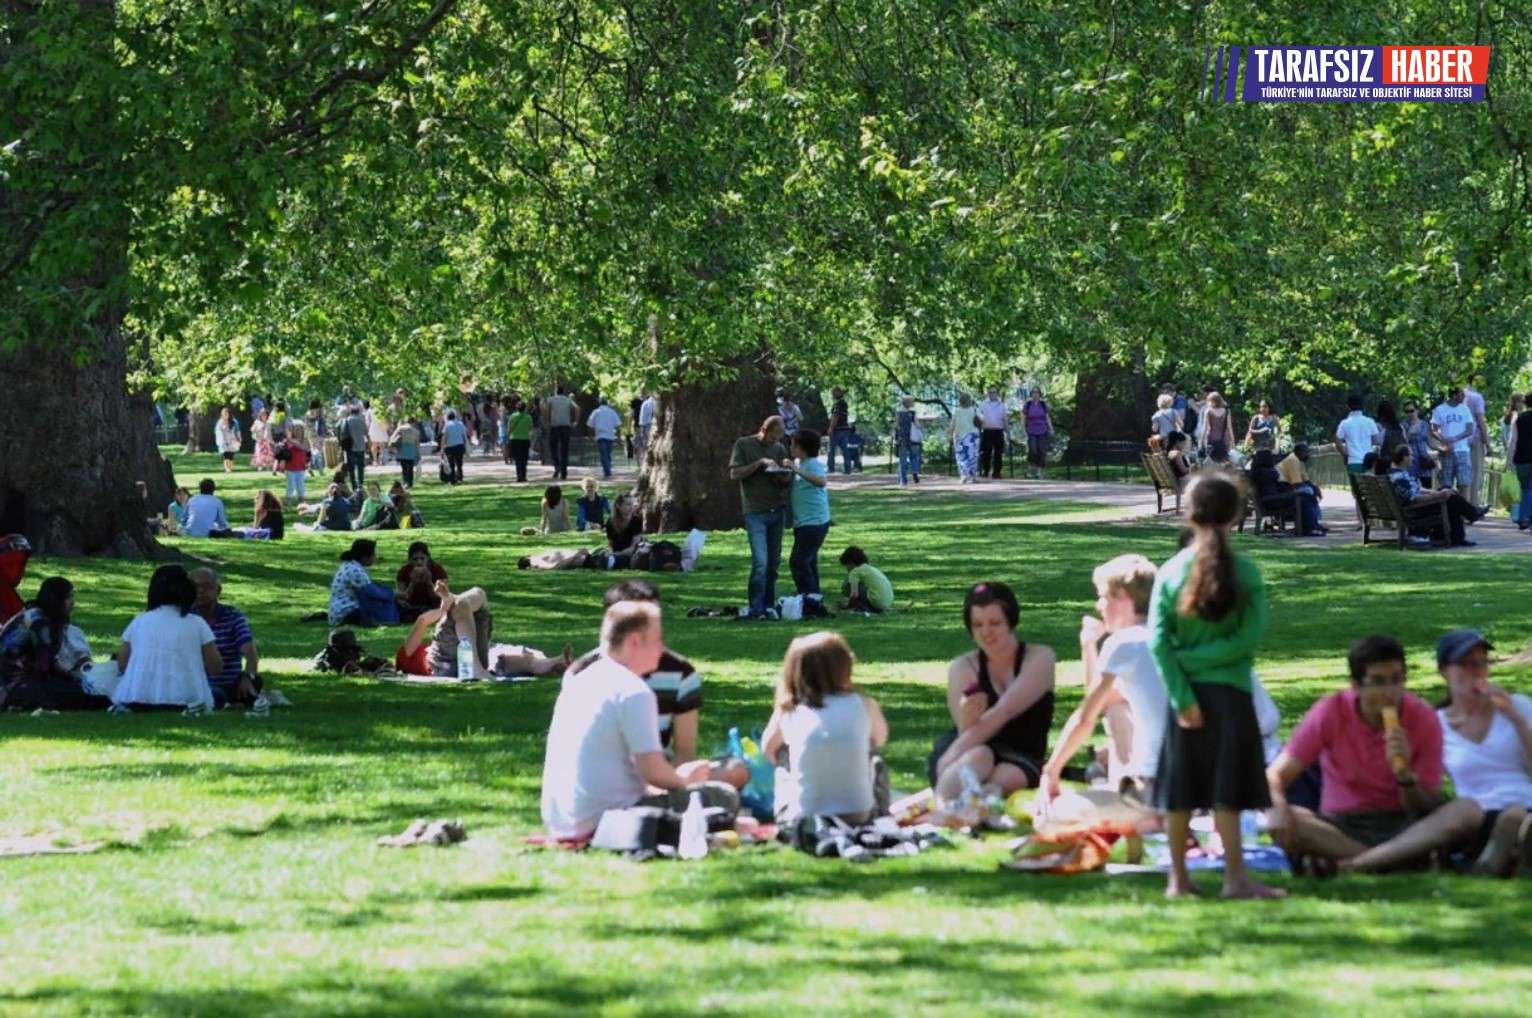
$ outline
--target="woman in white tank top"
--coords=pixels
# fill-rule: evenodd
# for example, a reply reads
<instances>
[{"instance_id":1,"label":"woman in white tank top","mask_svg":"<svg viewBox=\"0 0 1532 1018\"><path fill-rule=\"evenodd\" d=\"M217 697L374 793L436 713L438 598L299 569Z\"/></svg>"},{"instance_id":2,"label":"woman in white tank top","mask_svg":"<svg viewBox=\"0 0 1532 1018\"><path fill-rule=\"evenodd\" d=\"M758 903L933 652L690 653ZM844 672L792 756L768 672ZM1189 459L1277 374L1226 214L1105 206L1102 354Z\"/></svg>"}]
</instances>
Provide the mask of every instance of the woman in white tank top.
<instances>
[{"instance_id":1,"label":"woman in white tank top","mask_svg":"<svg viewBox=\"0 0 1532 1018\"><path fill-rule=\"evenodd\" d=\"M777 786L778 815L786 821L807 815L835 815L850 823L863 824L872 818L874 807L872 752L886 742L889 730L877 702L852 689L851 674L854 658L844 639L835 633L821 632L795 639L787 651L776 697L776 707L763 735L763 750L772 761L783 748L788 752L787 772Z\"/></svg>"}]
</instances>

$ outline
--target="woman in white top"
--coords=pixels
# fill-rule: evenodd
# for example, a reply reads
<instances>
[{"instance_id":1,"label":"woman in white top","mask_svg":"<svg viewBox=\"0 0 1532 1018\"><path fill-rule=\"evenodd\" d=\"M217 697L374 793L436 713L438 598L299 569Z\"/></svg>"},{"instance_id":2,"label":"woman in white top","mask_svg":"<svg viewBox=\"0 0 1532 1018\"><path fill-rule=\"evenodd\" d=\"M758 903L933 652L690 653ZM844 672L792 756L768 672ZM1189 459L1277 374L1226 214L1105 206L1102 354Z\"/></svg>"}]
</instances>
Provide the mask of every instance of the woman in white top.
<instances>
[{"instance_id":1,"label":"woman in white top","mask_svg":"<svg viewBox=\"0 0 1532 1018\"><path fill-rule=\"evenodd\" d=\"M1476 801L1486 814L1480 837L1485 842L1475 865L1476 872L1509 877L1519 862L1521 873L1532 875L1532 753L1532 697L1509 693L1488 681L1488 642L1472 631L1456 631L1443 638L1437 654L1448 689L1448 702L1438 711L1443 733L1443 760L1458 796Z\"/></svg>"},{"instance_id":2,"label":"woman in white top","mask_svg":"<svg viewBox=\"0 0 1532 1018\"><path fill-rule=\"evenodd\" d=\"M776 693L775 709L763 735L763 752L772 761L784 747L788 754L786 772L778 768L777 815L786 823L802 816L832 815L852 824L868 823L875 813L873 752L888 740L888 726L876 701L855 691L851 679L854 657L845 640L835 632L819 632L795 639L787 651Z\"/></svg>"},{"instance_id":3,"label":"woman in white top","mask_svg":"<svg viewBox=\"0 0 1532 1018\"><path fill-rule=\"evenodd\" d=\"M221 673L223 665L212 631L202 616L192 611L197 589L182 565L172 564L159 567L150 579L146 611L134 619L124 631L116 659L120 678L111 694L115 705L124 708L148 708L169 706L211 710L214 702L208 676Z\"/></svg>"},{"instance_id":4,"label":"woman in white top","mask_svg":"<svg viewBox=\"0 0 1532 1018\"><path fill-rule=\"evenodd\" d=\"M948 430L961 483L973 483L978 470L980 435L976 412L968 393L960 393L958 407L953 411Z\"/></svg>"},{"instance_id":5,"label":"woman in white top","mask_svg":"<svg viewBox=\"0 0 1532 1018\"><path fill-rule=\"evenodd\" d=\"M223 468L226 473L233 472L235 456L241 448L241 437L238 422L234 419L232 408L224 405L215 426L215 443L223 461Z\"/></svg>"}]
</instances>

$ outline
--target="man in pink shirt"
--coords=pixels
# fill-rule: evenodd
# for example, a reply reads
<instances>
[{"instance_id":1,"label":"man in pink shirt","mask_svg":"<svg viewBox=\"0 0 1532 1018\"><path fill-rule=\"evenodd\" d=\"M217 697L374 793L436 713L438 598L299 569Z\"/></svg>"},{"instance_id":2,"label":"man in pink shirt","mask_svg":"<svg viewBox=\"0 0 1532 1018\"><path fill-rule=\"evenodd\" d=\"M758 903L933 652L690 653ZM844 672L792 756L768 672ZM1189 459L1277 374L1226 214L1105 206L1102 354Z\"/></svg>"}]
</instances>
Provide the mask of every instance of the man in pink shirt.
<instances>
[{"instance_id":1,"label":"man in pink shirt","mask_svg":"<svg viewBox=\"0 0 1532 1018\"><path fill-rule=\"evenodd\" d=\"M1352 688L1333 693L1315 704L1293 732L1292 738L1267 771L1273 805L1267 822L1274 839L1286 850L1297 872L1380 871L1422 861L1432 852L1474 837L1483 821L1482 809L1470 799L1446 800L1441 793L1443 735L1434 710L1405 689L1405 653L1398 640L1387 636L1369 636L1356 641L1348 653ZM1321 768L1322 786L1319 813L1287 803L1286 789L1316 761ZM1398 719L1397 726L1385 725L1385 713L1391 711Z\"/></svg>"}]
</instances>

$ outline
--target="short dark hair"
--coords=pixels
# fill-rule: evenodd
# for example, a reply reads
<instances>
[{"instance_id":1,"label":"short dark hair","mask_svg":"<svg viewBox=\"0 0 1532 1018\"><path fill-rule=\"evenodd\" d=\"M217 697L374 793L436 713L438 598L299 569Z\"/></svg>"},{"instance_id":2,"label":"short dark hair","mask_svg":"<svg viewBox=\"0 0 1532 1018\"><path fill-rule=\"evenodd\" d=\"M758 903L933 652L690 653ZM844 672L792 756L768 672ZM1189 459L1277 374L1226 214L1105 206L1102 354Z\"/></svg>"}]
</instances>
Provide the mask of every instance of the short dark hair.
<instances>
[{"instance_id":1,"label":"short dark hair","mask_svg":"<svg viewBox=\"0 0 1532 1018\"><path fill-rule=\"evenodd\" d=\"M147 597L147 611L168 605L176 608L182 616L187 615L195 603L197 591L185 568L178 564L166 564L157 568L151 577Z\"/></svg>"},{"instance_id":2,"label":"short dark hair","mask_svg":"<svg viewBox=\"0 0 1532 1018\"><path fill-rule=\"evenodd\" d=\"M1364 405L1363 398L1359 395L1354 394L1347 397L1347 405L1349 410L1354 411L1362 410Z\"/></svg>"},{"instance_id":3,"label":"short dark hair","mask_svg":"<svg viewBox=\"0 0 1532 1018\"><path fill-rule=\"evenodd\" d=\"M603 596L603 608L609 608L620 601L644 601L658 603L661 597L656 586L647 580L641 579L629 579L609 586Z\"/></svg>"},{"instance_id":4,"label":"short dark hair","mask_svg":"<svg viewBox=\"0 0 1532 1018\"><path fill-rule=\"evenodd\" d=\"M545 489L544 496L544 501L550 508L559 505L562 501L563 496L561 487L557 485L550 485Z\"/></svg>"},{"instance_id":5,"label":"short dark hair","mask_svg":"<svg viewBox=\"0 0 1532 1018\"><path fill-rule=\"evenodd\" d=\"M814 457L819 454L821 447L821 436L812 429L802 428L794 436L793 440L803 451L808 457Z\"/></svg>"},{"instance_id":6,"label":"short dark hair","mask_svg":"<svg viewBox=\"0 0 1532 1018\"><path fill-rule=\"evenodd\" d=\"M216 485L212 478L204 478L198 485L199 494L211 494L215 491Z\"/></svg>"},{"instance_id":7,"label":"short dark hair","mask_svg":"<svg viewBox=\"0 0 1532 1018\"><path fill-rule=\"evenodd\" d=\"M428 544L423 541L415 541L410 544L407 550L406 558L412 558L418 553L425 553L429 558L430 554Z\"/></svg>"},{"instance_id":8,"label":"short dark hair","mask_svg":"<svg viewBox=\"0 0 1532 1018\"><path fill-rule=\"evenodd\" d=\"M972 586L965 596L963 608L963 617L966 630L972 631L972 614L974 609L996 604L1001 606L1008 624L1013 630L1019 623L1019 604L1015 595L1011 588L1003 582L983 581Z\"/></svg>"},{"instance_id":9,"label":"short dark hair","mask_svg":"<svg viewBox=\"0 0 1532 1018\"><path fill-rule=\"evenodd\" d=\"M864 551L858 546L852 545L845 548L839 558L839 562L843 567L854 568L868 563L869 559Z\"/></svg>"},{"instance_id":10,"label":"short dark hair","mask_svg":"<svg viewBox=\"0 0 1532 1018\"><path fill-rule=\"evenodd\" d=\"M1173 430L1166 434L1163 444L1167 451L1173 450L1187 440L1187 435L1179 430Z\"/></svg>"},{"instance_id":11,"label":"short dark hair","mask_svg":"<svg viewBox=\"0 0 1532 1018\"><path fill-rule=\"evenodd\" d=\"M1396 638L1386 635L1370 635L1358 639L1352 643L1348 655L1348 663L1352 684L1359 684L1369 665L1395 661L1406 663L1406 656L1403 646Z\"/></svg>"},{"instance_id":12,"label":"short dark hair","mask_svg":"<svg viewBox=\"0 0 1532 1018\"><path fill-rule=\"evenodd\" d=\"M1296 442L1292 449L1292 453L1301 461L1305 459L1308 455L1310 450L1308 443L1304 442Z\"/></svg>"}]
</instances>

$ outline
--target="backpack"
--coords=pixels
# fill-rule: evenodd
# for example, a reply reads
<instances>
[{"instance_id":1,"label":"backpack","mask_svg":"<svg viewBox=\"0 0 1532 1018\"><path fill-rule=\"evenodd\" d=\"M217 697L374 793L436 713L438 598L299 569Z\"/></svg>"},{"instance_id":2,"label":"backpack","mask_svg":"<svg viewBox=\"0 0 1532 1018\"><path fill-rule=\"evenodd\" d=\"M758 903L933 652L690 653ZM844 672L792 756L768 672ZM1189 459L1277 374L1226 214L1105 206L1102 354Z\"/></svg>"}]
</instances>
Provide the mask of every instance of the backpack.
<instances>
[{"instance_id":1,"label":"backpack","mask_svg":"<svg viewBox=\"0 0 1532 1018\"><path fill-rule=\"evenodd\" d=\"M279 462L286 462L290 460L293 454L291 446L285 440L278 443L274 451L274 458Z\"/></svg>"},{"instance_id":2,"label":"backpack","mask_svg":"<svg viewBox=\"0 0 1532 1018\"><path fill-rule=\"evenodd\" d=\"M312 663L314 670L322 672L345 672L362 660L365 651L352 629L338 629L330 632L326 645L314 658Z\"/></svg>"},{"instance_id":3,"label":"backpack","mask_svg":"<svg viewBox=\"0 0 1532 1018\"><path fill-rule=\"evenodd\" d=\"M682 558L681 548L670 540L643 544L633 556L632 567L639 570L658 571L676 571L680 569Z\"/></svg>"}]
</instances>

